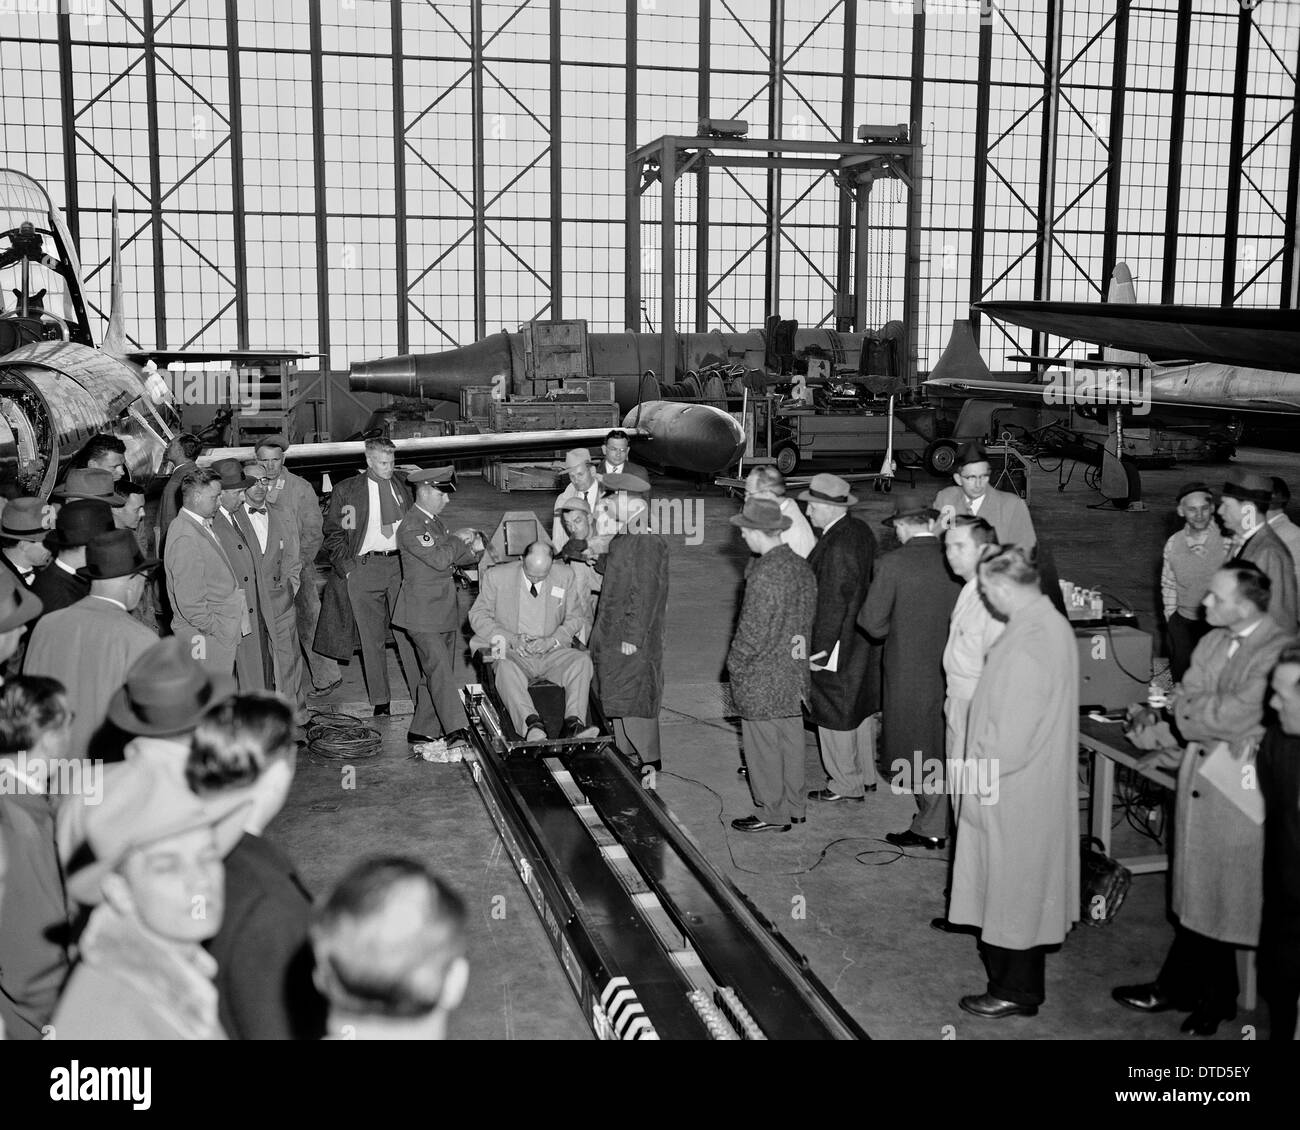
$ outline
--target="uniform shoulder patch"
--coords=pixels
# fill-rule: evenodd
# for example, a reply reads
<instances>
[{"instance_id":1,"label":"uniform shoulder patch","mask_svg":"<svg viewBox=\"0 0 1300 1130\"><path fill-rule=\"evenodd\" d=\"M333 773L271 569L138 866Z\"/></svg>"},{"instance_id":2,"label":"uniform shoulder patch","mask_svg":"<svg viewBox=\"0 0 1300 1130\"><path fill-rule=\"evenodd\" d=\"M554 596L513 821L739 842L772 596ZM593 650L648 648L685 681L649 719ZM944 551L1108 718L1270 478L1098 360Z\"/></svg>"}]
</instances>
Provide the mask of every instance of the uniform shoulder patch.
<instances>
[{"instance_id":1,"label":"uniform shoulder patch","mask_svg":"<svg viewBox=\"0 0 1300 1130\"><path fill-rule=\"evenodd\" d=\"M423 533L419 535L418 540L421 545L426 547L434 545L434 540L433 536L427 533Z\"/></svg>"}]
</instances>

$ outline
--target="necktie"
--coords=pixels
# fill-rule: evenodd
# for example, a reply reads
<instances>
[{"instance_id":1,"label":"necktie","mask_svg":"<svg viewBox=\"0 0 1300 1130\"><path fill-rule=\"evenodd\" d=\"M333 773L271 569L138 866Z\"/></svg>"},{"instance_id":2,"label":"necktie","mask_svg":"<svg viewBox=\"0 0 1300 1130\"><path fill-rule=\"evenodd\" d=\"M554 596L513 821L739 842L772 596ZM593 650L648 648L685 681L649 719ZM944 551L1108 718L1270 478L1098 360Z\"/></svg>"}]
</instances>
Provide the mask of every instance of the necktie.
<instances>
[{"instance_id":1,"label":"necktie","mask_svg":"<svg viewBox=\"0 0 1300 1130\"><path fill-rule=\"evenodd\" d=\"M530 582L529 587L531 596L536 598L538 594L537 584L533 582Z\"/></svg>"},{"instance_id":2,"label":"necktie","mask_svg":"<svg viewBox=\"0 0 1300 1130\"><path fill-rule=\"evenodd\" d=\"M1232 634L1231 641L1227 654L1228 659L1233 657L1240 647L1242 642L1246 637L1239 634Z\"/></svg>"}]
</instances>

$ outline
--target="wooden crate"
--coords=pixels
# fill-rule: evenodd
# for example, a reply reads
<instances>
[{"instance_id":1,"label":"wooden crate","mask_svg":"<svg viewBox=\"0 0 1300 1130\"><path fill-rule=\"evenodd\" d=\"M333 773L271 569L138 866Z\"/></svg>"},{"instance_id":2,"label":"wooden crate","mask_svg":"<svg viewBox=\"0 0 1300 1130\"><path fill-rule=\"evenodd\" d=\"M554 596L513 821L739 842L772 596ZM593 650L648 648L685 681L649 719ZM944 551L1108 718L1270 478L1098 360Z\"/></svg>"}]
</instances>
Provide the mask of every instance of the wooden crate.
<instances>
[{"instance_id":1,"label":"wooden crate","mask_svg":"<svg viewBox=\"0 0 1300 1130\"><path fill-rule=\"evenodd\" d=\"M536 382L554 380L567 377L585 377L589 375L587 325L584 319L537 321L525 323L521 328L525 343L525 379Z\"/></svg>"},{"instance_id":2,"label":"wooden crate","mask_svg":"<svg viewBox=\"0 0 1300 1130\"><path fill-rule=\"evenodd\" d=\"M463 420L486 421L489 417L492 400L493 385L476 385L474 386L463 386L460 390L460 415Z\"/></svg>"},{"instance_id":3,"label":"wooden crate","mask_svg":"<svg viewBox=\"0 0 1300 1130\"><path fill-rule=\"evenodd\" d=\"M578 389L584 392L588 401L595 403L607 403L615 401L614 388L614 381L606 378L568 378L563 383L565 390Z\"/></svg>"},{"instance_id":4,"label":"wooden crate","mask_svg":"<svg viewBox=\"0 0 1300 1130\"><path fill-rule=\"evenodd\" d=\"M619 412L616 404L594 404L583 402L517 401L507 400L493 402L489 430L495 432L564 430L586 428L617 428L619 423Z\"/></svg>"},{"instance_id":5,"label":"wooden crate","mask_svg":"<svg viewBox=\"0 0 1300 1130\"><path fill-rule=\"evenodd\" d=\"M484 461L483 478L502 492L527 490L559 493L562 489L561 480L564 473L564 464L559 462L541 463L535 462L525 463L494 459Z\"/></svg>"}]
</instances>

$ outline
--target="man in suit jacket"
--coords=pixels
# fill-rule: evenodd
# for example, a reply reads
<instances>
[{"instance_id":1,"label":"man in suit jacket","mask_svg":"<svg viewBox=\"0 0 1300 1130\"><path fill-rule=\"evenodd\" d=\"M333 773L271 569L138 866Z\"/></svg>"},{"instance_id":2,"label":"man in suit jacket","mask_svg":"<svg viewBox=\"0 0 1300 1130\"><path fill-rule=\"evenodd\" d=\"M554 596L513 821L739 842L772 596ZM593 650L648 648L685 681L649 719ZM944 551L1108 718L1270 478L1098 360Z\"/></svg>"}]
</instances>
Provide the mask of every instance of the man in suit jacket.
<instances>
[{"instance_id":1,"label":"man in suit jacket","mask_svg":"<svg viewBox=\"0 0 1300 1130\"><path fill-rule=\"evenodd\" d=\"M265 466L259 462L248 462L243 468L245 476L252 481L244 491L243 503L234 510L235 520L254 559L262 613L270 636L273 658L275 688L302 712L305 706L295 601L300 582L302 565L296 527L292 517L267 505L267 491L273 480Z\"/></svg>"},{"instance_id":2,"label":"man in suit jacket","mask_svg":"<svg viewBox=\"0 0 1300 1130\"><path fill-rule=\"evenodd\" d=\"M557 553L563 550L568 540L568 534L561 519L561 511L565 503L572 499L582 499L587 505L590 513L594 515L596 504L604 490L589 453L586 448L576 448L565 453L565 469L571 480L555 501L552 534L552 543Z\"/></svg>"},{"instance_id":3,"label":"man in suit jacket","mask_svg":"<svg viewBox=\"0 0 1300 1130\"><path fill-rule=\"evenodd\" d=\"M54 522L54 508L39 498L19 497L9 501L0 515L0 563L28 588L33 584L37 571L50 563L52 553L45 543Z\"/></svg>"},{"instance_id":4,"label":"man in suit jacket","mask_svg":"<svg viewBox=\"0 0 1300 1130\"><path fill-rule=\"evenodd\" d=\"M314 643L316 651L347 661L360 646L368 695L376 716L389 716L391 695L388 676L386 642L402 579L397 533L412 500L408 489L395 471L395 447L389 439L379 437L365 441L366 471L337 485L332 493L324 524L324 546L333 566L333 575L328 583ZM393 635L412 701L418 697L418 669L413 646L404 632Z\"/></svg>"},{"instance_id":5,"label":"man in suit jacket","mask_svg":"<svg viewBox=\"0 0 1300 1130\"><path fill-rule=\"evenodd\" d=\"M196 461L202 449L201 441L192 433L182 433L172 439L167 449L165 457L174 466L162 489L158 503L156 530L160 552L165 552L165 536L183 504L181 485L183 479L198 466Z\"/></svg>"},{"instance_id":6,"label":"man in suit jacket","mask_svg":"<svg viewBox=\"0 0 1300 1130\"><path fill-rule=\"evenodd\" d=\"M603 479L607 474L623 474L635 477L648 485L642 497L649 498L651 480L648 471L643 467L629 461L630 439L622 430L616 429L609 432L602 447L603 460L596 467L597 474Z\"/></svg>"},{"instance_id":7,"label":"man in suit jacket","mask_svg":"<svg viewBox=\"0 0 1300 1130\"><path fill-rule=\"evenodd\" d=\"M245 489L253 483L235 458L214 463L211 469L221 476L220 504L213 518L213 529L231 565L249 611L250 632L240 640L236 654L235 673L241 692L276 689L274 653L270 624L274 618L260 581L256 544L251 529L246 530L237 520L237 514L243 507Z\"/></svg>"},{"instance_id":8,"label":"man in suit jacket","mask_svg":"<svg viewBox=\"0 0 1300 1130\"><path fill-rule=\"evenodd\" d=\"M812 666L810 716L817 726L823 762L828 776L828 787L809 792L809 799L826 802L863 800L866 792L877 791L873 714L879 709L878 696L869 677L870 643L857 631L857 620L871 581L877 542L868 526L849 512L857 500L844 479L831 474L817 474L799 499L807 504L809 521L823 532L807 559L817 579L817 607L809 653Z\"/></svg>"},{"instance_id":9,"label":"man in suit jacket","mask_svg":"<svg viewBox=\"0 0 1300 1130\"><path fill-rule=\"evenodd\" d=\"M474 635L470 642L472 650L490 650L496 663L496 686L517 733L529 741L542 741L547 735L528 691L530 683L545 678L564 687L566 703L562 739L596 737L599 728L586 725L593 668L590 656L571 645L584 624L590 630L573 570L554 559L552 547L537 541L528 547L522 561L497 566L481 574L479 595L468 616Z\"/></svg>"},{"instance_id":10,"label":"man in suit jacket","mask_svg":"<svg viewBox=\"0 0 1300 1130\"><path fill-rule=\"evenodd\" d=\"M1119 987L1111 994L1118 1003L1142 1012L1191 1011L1180 1030L1204 1036L1213 1035L1222 1021L1234 1019L1237 1009L1236 949L1257 946L1261 927L1264 832L1262 826L1202 772L1219 743L1228 743L1233 764L1229 776L1240 779L1262 734L1270 671L1295 632L1283 630L1269 615L1271 580L1253 564L1230 562L1213 576L1205 600L1206 618L1213 628L1196 646L1188 672L1173 691L1169 706L1177 732L1191 746L1148 753L1141 764L1178 769L1171 862L1171 908L1177 920L1174 941L1154 983ZM1139 715L1131 737L1142 748L1142 731L1156 721L1149 711Z\"/></svg>"},{"instance_id":11,"label":"man in suit jacket","mask_svg":"<svg viewBox=\"0 0 1300 1130\"><path fill-rule=\"evenodd\" d=\"M454 678L454 661L461 623L453 568L475 564L484 546L479 536L471 543L450 534L441 517L456 487L452 466L415 471L407 479L415 488L415 502L398 531L403 577L393 616L393 625L406 630L418 654L423 681L418 689L408 742L418 745L444 737L449 751L468 748L468 722Z\"/></svg>"},{"instance_id":12,"label":"man in suit jacket","mask_svg":"<svg viewBox=\"0 0 1300 1130\"><path fill-rule=\"evenodd\" d=\"M251 633L250 613L233 567L212 525L220 504L221 476L208 469L196 469L181 479L182 508L166 532L164 562L174 635L181 638L194 658L204 665L213 675L228 676L234 672L236 654L242 639Z\"/></svg>"},{"instance_id":13,"label":"man in suit jacket","mask_svg":"<svg viewBox=\"0 0 1300 1130\"><path fill-rule=\"evenodd\" d=\"M298 633L312 688L308 693L312 697L322 697L337 688L342 679L337 660L314 651L313 644L321 610L321 602L316 562L323 543L323 518L317 493L308 481L286 469L283 463L290 445L286 437L278 435L260 440L255 447L255 454L271 481L267 494L267 503L280 511L287 523L296 527L301 565L300 582L295 600Z\"/></svg>"},{"instance_id":14,"label":"man in suit jacket","mask_svg":"<svg viewBox=\"0 0 1300 1130\"><path fill-rule=\"evenodd\" d=\"M757 814L732 820L732 828L745 833L784 832L805 820L803 706L810 697L809 644L817 596L817 583L811 567L780 539L790 523L774 500L747 499L741 513L728 520L740 528L747 547L757 556L746 567L743 603L726 662L732 698L742 720L742 735Z\"/></svg>"},{"instance_id":15,"label":"man in suit jacket","mask_svg":"<svg viewBox=\"0 0 1300 1130\"><path fill-rule=\"evenodd\" d=\"M75 710L70 726L69 756L102 756L110 751L96 749L95 737L106 717L109 701L125 681L129 669L158 639L157 635L130 615L158 561L144 559L130 530L116 530L95 537L86 550L86 563L81 572L89 587L89 594L74 604L45 616L37 623L24 663L24 673L54 677L74 694Z\"/></svg>"},{"instance_id":16,"label":"man in suit jacket","mask_svg":"<svg viewBox=\"0 0 1300 1130\"><path fill-rule=\"evenodd\" d=\"M56 519L55 528L47 543L56 553L55 559L36 573L30 589L43 601L47 614L75 603L90 593L90 584L79 571L86 565L86 546L94 536L114 529L111 505L105 501L78 499L62 505Z\"/></svg>"},{"instance_id":17,"label":"man in suit jacket","mask_svg":"<svg viewBox=\"0 0 1300 1130\"><path fill-rule=\"evenodd\" d=\"M965 443L958 451L953 486L944 488L937 493L932 506L939 512L941 528L947 528L955 517L966 515L982 517L997 530L1001 544L1029 549L1037 545L1037 537L1028 508L1022 499L1016 494L991 488L991 464L982 443Z\"/></svg>"},{"instance_id":18,"label":"man in suit jacket","mask_svg":"<svg viewBox=\"0 0 1300 1130\"><path fill-rule=\"evenodd\" d=\"M883 714L885 757L892 770L908 779L917 804L917 814L908 831L887 834L886 839L897 846L941 849L946 842L949 808L946 796L926 787L925 781L944 780L945 728L943 714L945 688L942 659L948 636L950 617L961 587L946 568L944 553L936 535L937 513L927 505L921 491L895 493L895 513L884 522L893 526L902 546L881 558L857 623L868 636L886 640L882 661L884 681Z\"/></svg>"},{"instance_id":19,"label":"man in suit jacket","mask_svg":"<svg viewBox=\"0 0 1300 1130\"><path fill-rule=\"evenodd\" d=\"M1287 634L1295 633L1297 620L1297 586L1294 561L1290 552L1266 519L1272 495L1272 481L1266 476L1235 466L1228 473L1217 512L1231 537L1228 556L1252 563L1270 578L1269 614Z\"/></svg>"}]
</instances>

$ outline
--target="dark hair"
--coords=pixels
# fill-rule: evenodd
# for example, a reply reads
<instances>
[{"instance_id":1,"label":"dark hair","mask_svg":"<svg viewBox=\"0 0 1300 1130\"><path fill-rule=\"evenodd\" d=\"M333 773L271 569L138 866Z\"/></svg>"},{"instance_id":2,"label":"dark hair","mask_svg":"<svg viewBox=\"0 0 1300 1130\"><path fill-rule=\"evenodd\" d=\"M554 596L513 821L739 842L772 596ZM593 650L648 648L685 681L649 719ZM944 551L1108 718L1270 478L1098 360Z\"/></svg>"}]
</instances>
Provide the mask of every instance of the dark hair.
<instances>
[{"instance_id":1,"label":"dark hair","mask_svg":"<svg viewBox=\"0 0 1300 1130\"><path fill-rule=\"evenodd\" d=\"M998 537L995 528L984 518L972 515L960 515L953 519L949 529L968 529L973 543L977 546L998 545Z\"/></svg>"},{"instance_id":2,"label":"dark hair","mask_svg":"<svg viewBox=\"0 0 1300 1130\"><path fill-rule=\"evenodd\" d=\"M116 493L124 498L130 494L146 495L146 487L126 479L121 479L115 484L114 489Z\"/></svg>"},{"instance_id":3,"label":"dark hair","mask_svg":"<svg viewBox=\"0 0 1300 1130\"><path fill-rule=\"evenodd\" d=\"M317 912L310 932L322 989L332 1005L351 1014L406 1018L426 1016L438 1007L448 969L465 951L466 906L460 895L420 862L405 857L379 857L353 866L341 879Z\"/></svg>"},{"instance_id":4,"label":"dark hair","mask_svg":"<svg viewBox=\"0 0 1300 1130\"><path fill-rule=\"evenodd\" d=\"M106 454L113 453L125 456L126 450L124 442L115 435L100 433L91 437L82 448L78 458L83 466L87 465L91 459L98 458Z\"/></svg>"},{"instance_id":5,"label":"dark hair","mask_svg":"<svg viewBox=\"0 0 1300 1130\"><path fill-rule=\"evenodd\" d=\"M286 700L270 692L249 692L231 698L203 717L195 729L185 770L186 780L192 792L201 795L252 785L274 758L292 754L295 750L293 709Z\"/></svg>"},{"instance_id":6,"label":"dark hair","mask_svg":"<svg viewBox=\"0 0 1300 1130\"><path fill-rule=\"evenodd\" d=\"M630 445L630 438L625 431L618 429L614 429L607 433L605 440L606 444L611 440L616 439L625 441Z\"/></svg>"},{"instance_id":7,"label":"dark hair","mask_svg":"<svg viewBox=\"0 0 1300 1130\"><path fill-rule=\"evenodd\" d=\"M1272 486L1272 493L1270 501L1270 509L1277 510L1282 510L1288 505L1291 499L1291 493L1285 480L1275 475L1271 480Z\"/></svg>"},{"instance_id":8,"label":"dark hair","mask_svg":"<svg viewBox=\"0 0 1300 1130\"><path fill-rule=\"evenodd\" d=\"M65 687L60 681L48 677L32 675L21 675L6 681L0 689L0 753L11 753L30 749L44 733L58 728L67 723L71 716Z\"/></svg>"},{"instance_id":9,"label":"dark hair","mask_svg":"<svg viewBox=\"0 0 1300 1130\"><path fill-rule=\"evenodd\" d=\"M1293 665L1300 664L1300 642L1287 645L1278 656L1277 665L1289 664Z\"/></svg>"},{"instance_id":10,"label":"dark hair","mask_svg":"<svg viewBox=\"0 0 1300 1130\"><path fill-rule=\"evenodd\" d=\"M202 441L192 433L185 432L177 435L174 440L179 446L186 460L191 461L196 460L202 449Z\"/></svg>"},{"instance_id":11,"label":"dark hair","mask_svg":"<svg viewBox=\"0 0 1300 1130\"><path fill-rule=\"evenodd\" d=\"M983 561L980 568L985 575L1002 577L1013 583L1023 587L1039 587L1039 573L1035 555L1017 546L1002 550Z\"/></svg>"},{"instance_id":12,"label":"dark hair","mask_svg":"<svg viewBox=\"0 0 1300 1130\"><path fill-rule=\"evenodd\" d=\"M1221 567L1221 571L1229 573L1233 576L1238 596L1247 600L1260 612L1268 612L1271 600L1271 579L1254 564L1239 558L1234 558Z\"/></svg>"},{"instance_id":13,"label":"dark hair","mask_svg":"<svg viewBox=\"0 0 1300 1130\"><path fill-rule=\"evenodd\" d=\"M196 468L183 476L180 482L180 491L182 500L189 498L199 489L221 480L221 475L209 468Z\"/></svg>"}]
</instances>

